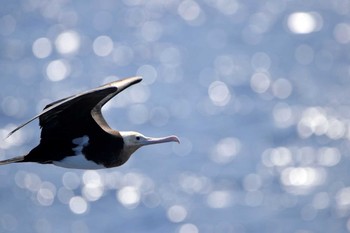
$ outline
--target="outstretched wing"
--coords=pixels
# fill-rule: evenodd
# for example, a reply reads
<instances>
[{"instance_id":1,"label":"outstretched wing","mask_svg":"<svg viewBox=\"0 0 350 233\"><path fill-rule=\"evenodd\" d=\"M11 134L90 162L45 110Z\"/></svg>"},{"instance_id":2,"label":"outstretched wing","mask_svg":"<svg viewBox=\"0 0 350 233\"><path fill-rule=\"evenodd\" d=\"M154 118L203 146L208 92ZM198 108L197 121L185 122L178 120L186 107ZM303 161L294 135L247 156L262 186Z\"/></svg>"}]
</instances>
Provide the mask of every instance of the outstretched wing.
<instances>
[{"instance_id":1,"label":"outstretched wing","mask_svg":"<svg viewBox=\"0 0 350 233\"><path fill-rule=\"evenodd\" d=\"M9 133L8 137L23 127L37 118L39 118L39 124L42 128L41 137L42 138L56 132L62 132L69 129L65 129L64 126L77 127L87 122L90 123L92 122L107 131L110 129L103 117L101 113L101 109L103 105L120 92L128 87L141 81L141 77L131 77L106 84L91 90L56 101L46 106L42 112L23 124L19 126Z\"/></svg>"}]
</instances>

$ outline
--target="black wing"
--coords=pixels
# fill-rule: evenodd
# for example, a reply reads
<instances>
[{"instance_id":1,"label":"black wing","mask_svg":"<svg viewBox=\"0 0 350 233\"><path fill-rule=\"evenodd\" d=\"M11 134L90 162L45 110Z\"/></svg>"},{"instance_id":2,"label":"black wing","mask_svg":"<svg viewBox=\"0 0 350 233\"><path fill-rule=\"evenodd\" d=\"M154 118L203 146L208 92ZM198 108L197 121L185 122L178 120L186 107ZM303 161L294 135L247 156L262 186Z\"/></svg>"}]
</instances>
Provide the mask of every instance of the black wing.
<instances>
[{"instance_id":1,"label":"black wing","mask_svg":"<svg viewBox=\"0 0 350 233\"><path fill-rule=\"evenodd\" d=\"M66 130L71 131L63 126L76 127L81 127L82 124L89 123L89 126L98 126L107 131L111 129L110 128L101 114L101 109L103 105L120 92L128 87L141 81L141 77L132 77L109 83L91 90L56 101L46 106L42 112L23 124L19 126L9 133L8 137L23 127L37 118L39 118L39 125L42 127L41 138L49 135L53 135L56 131L61 133Z\"/></svg>"}]
</instances>

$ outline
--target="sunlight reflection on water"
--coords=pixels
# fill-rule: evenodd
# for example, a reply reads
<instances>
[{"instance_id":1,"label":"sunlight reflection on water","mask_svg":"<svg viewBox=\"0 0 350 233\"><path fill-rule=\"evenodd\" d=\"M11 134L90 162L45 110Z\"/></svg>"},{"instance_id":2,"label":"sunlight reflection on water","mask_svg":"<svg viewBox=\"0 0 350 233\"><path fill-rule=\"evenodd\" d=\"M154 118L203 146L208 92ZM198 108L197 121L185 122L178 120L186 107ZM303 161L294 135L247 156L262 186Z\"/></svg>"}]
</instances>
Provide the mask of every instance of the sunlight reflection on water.
<instances>
[{"instance_id":1,"label":"sunlight reflection on water","mask_svg":"<svg viewBox=\"0 0 350 233\"><path fill-rule=\"evenodd\" d=\"M95 232L116 230L123 232L167 232L186 233L209 232L280 232L287 224L291 227L284 232L350 232L350 197L348 171L349 130L348 89L350 73L348 51L350 27L345 17L350 11L349 4L345 1L312 3L281 1L260 2L196 0L147 1L139 0L76 2L39 0L5 4L0 15L1 78L0 106L1 118L0 135L3 139L14 127L37 113L49 102L120 78L137 75L143 76L143 82L120 94L103 109L108 122L117 129L137 130L147 135L178 134L181 144L142 148L123 167L98 171L79 171L62 169L47 165L22 164L1 167L0 174L1 203L0 232ZM39 130L35 122L0 143L0 158L4 159L27 153L38 142ZM97 220L103 224L93 224Z\"/></svg>"}]
</instances>

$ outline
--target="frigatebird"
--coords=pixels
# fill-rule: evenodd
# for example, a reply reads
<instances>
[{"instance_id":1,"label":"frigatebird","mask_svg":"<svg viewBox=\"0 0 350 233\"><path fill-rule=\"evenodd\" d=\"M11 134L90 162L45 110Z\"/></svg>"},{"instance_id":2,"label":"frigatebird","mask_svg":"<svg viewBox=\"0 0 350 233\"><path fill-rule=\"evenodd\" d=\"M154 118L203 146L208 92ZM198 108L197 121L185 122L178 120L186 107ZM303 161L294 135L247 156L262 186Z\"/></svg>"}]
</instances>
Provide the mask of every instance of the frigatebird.
<instances>
[{"instance_id":1,"label":"frigatebird","mask_svg":"<svg viewBox=\"0 0 350 233\"><path fill-rule=\"evenodd\" d=\"M41 129L41 137L39 145L34 148L26 155L0 161L0 165L12 163L33 162L44 164L53 164L60 167L82 169L98 169L116 167L125 163L136 150L143 146L153 144L169 142L180 142L176 136L172 136L157 138L146 137L140 133L132 131L121 131L113 130L108 124L102 115L101 108L113 97L125 89L141 81L142 77L131 77L106 84L91 90L56 101L47 105L42 112L23 124L11 131L8 136L12 134L29 123L38 118Z\"/></svg>"}]
</instances>

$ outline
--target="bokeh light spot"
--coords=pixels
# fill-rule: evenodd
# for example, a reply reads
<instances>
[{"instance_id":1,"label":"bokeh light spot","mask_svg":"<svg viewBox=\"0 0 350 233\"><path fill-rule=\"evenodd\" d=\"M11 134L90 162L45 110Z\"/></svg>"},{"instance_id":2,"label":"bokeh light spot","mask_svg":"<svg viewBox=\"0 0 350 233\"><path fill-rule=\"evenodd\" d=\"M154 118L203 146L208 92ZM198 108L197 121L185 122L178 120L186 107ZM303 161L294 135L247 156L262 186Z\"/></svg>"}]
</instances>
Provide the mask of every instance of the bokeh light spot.
<instances>
[{"instance_id":1,"label":"bokeh light spot","mask_svg":"<svg viewBox=\"0 0 350 233\"><path fill-rule=\"evenodd\" d=\"M302 194L306 192L309 189L322 184L324 181L325 176L324 172L321 168L305 167L287 167L282 171L281 178L282 183L286 186L287 190L292 193L298 194Z\"/></svg>"},{"instance_id":2,"label":"bokeh light spot","mask_svg":"<svg viewBox=\"0 0 350 233\"><path fill-rule=\"evenodd\" d=\"M184 221L187 216L187 211L185 207L180 205L174 205L170 207L167 212L168 219L172 222L174 222L176 223Z\"/></svg>"},{"instance_id":3,"label":"bokeh light spot","mask_svg":"<svg viewBox=\"0 0 350 233\"><path fill-rule=\"evenodd\" d=\"M211 83L208 89L208 92L210 99L213 103L214 104L218 106L223 106L227 105L231 98L231 94L230 91L225 83L220 81L215 81Z\"/></svg>"},{"instance_id":4,"label":"bokeh light spot","mask_svg":"<svg viewBox=\"0 0 350 233\"><path fill-rule=\"evenodd\" d=\"M318 13L314 12L297 12L290 14L288 17L288 22L287 22L289 30L293 33L298 34L306 34L311 33L315 31L317 31L321 29L323 25L323 21L321 16Z\"/></svg>"},{"instance_id":5,"label":"bokeh light spot","mask_svg":"<svg viewBox=\"0 0 350 233\"><path fill-rule=\"evenodd\" d=\"M336 199L337 207L341 209L350 209L350 187L343 187L345 188L341 188L336 194Z\"/></svg>"},{"instance_id":6,"label":"bokeh light spot","mask_svg":"<svg viewBox=\"0 0 350 233\"><path fill-rule=\"evenodd\" d=\"M231 199L233 198L231 193L227 191L222 190L218 191L220 190L216 191L214 191L209 194L207 198L207 204L212 208L226 208L231 204L233 200Z\"/></svg>"},{"instance_id":7,"label":"bokeh light spot","mask_svg":"<svg viewBox=\"0 0 350 233\"><path fill-rule=\"evenodd\" d=\"M335 38L338 43L342 44L346 44L350 43L350 25L345 23L338 23L335 28L333 33Z\"/></svg>"},{"instance_id":8,"label":"bokeh light spot","mask_svg":"<svg viewBox=\"0 0 350 233\"><path fill-rule=\"evenodd\" d=\"M241 149L241 145L240 141L236 138L232 137L226 137L228 138L224 138L219 141L211 155L212 160L220 164L224 164L229 162L239 153Z\"/></svg>"},{"instance_id":9,"label":"bokeh light spot","mask_svg":"<svg viewBox=\"0 0 350 233\"><path fill-rule=\"evenodd\" d=\"M275 96L280 99L284 99L288 98L291 95L292 91L292 86L290 82L286 79L280 78L282 79L277 79L277 80L273 82L272 87L272 91L274 95Z\"/></svg>"},{"instance_id":10,"label":"bokeh light spot","mask_svg":"<svg viewBox=\"0 0 350 233\"><path fill-rule=\"evenodd\" d=\"M113 47L113 42L111 38L107 36L103 35L96 38L93 43L93 50L96 55L102 57L107 56L112 53Z\"/></svg>"},{"instance_id":11,"label":"bokeh light spot","mask_svg":"<svg viewBox=\"0 0 350 233\"><path fill-rule=\"evenodd\" d=\"M34 41L34 42L32 46L32 50L34 55L38 58L45 58L49 56L51 54L52 50L52 46L51 42L48 38L42 37Z\"/></svg>"},{"instance_id":12,"label":"bokeh light spot","mask_svg":"<svg viewBox=\"0 0 350 233\"><path fill-rule=\"evenodd\" d=\"M80 196L75 196L71 198L69 202L69 206L72 212L76 214L85 214L88 209L88 204L86 200Z\"/></svg>"},{"instance_id":13,"label":"bokeh light spot","mask_svg":"<svg viewBox=\"0 0 350 233\"><path fill-rule=\"evenodd\" d=\"M302 113L301 119L299 121L297 127L300 137L305 138L312 136L314 134L320 136L325 134L332 139L338 139L344 135L345 131L345 127L344 123L334 118L330 119L324 109L319 107L312 107L305 109Z\"/></svg>"},{"instance_id":14,"label":"bokeh light spot","mask_svg":"<svg viewBox=\"0 0 350 233\"><path fill-rule=\"evenodd\" d=\"M44 206L50 206L53 204L55 195L56 195L56 188L52 183L48 182L43 182L41 185L41 186L37 193L37 199L40 204Z\"/></svg>"},{"instance_id":15,"label":"bokeh light spot","mask_svg":"<svg viewBox=\"0 0 350 233\"><path fill-rule=\"evenodd\" d=\"M258 73L253 74L253 75L251 78L250 83L252 90L258 93L263 93L267 91L270 86L271 81L268 75L269 74L263 73L258 72Z\"/></svg>"},{"instance_id":16,"label":"bokeh light spot","mask_svg":"<svg viewBox=\"0 0 350 233\"><path fill-rule=\"evenodd\" d=\"M62 182L65 188L70 189L68 190L73 190L78 188L79 187L81 182L79 177L76 173L72 172L65 172L62 177Z\"/></svg>"},{"instance_id":17,"label":"bokeh light spot","mask_svg":"<svg viewBox=\"0 0 350 233\"><path fill-rule=\"evenodd\" d=\"M198 227L196 225L189 223L185 223L187 224L182 225L179 229L178 233L199 233Z\"/></svg>"},{"instance_id":18,"label":"bokeh light spot","mask_svg":"<svg viewBox=\"0 0 350 233\"><path fill-rule=\"evenodd\" d=\"M48 79L51 81L55 82L60 81L66 78L70 73L70 67L69 63L65 60L59 59L61 60L55 60L50 62L47 67L46 70L46 74Z\"/></svg>"},{"instance_id":19,"label":"bokeh light spot","mask_svg":"<svg viewBox=\"0 0 350 233\"><path fill-rule=\"evenodd\" d=\"M95 201L99 200L102 196L104 192L104 185L102 181L102 178L98 172L94 171L90 170L92 171L85 171L82 178L83 180L84 186L82 190L83 197L88 201Z\"/></svg>"},{"instance_id":20,"label":"bokeh light spot","mask_svg":"<svg viewBox=\"0 0 350 233\"><path fill-rule=\"evenodd\" d=\"M290 150L288 148L284 147L278 147L276 148L270 148L264 151L262 157L264 165L269 167L274 166L280 167L285 166L286 166L292 163L292 154Z\"/></svg>"},{"instance_id":21,"label":"bokeh light spot","mask_svg":"<svg viewBox=\"0 0 350 233\"><path fill-rule=\"evenodd\" d=\"M132 186L125 186L117 192L117 198L121 204L125 207L129 209L132 209L137 207L140 201L141 196L139 191L136 187Z\"/></svg>"},{"instance_id":22,"label":"bokeh light spot","mask_svg":"<svg viewBox=\"0 0 350 233\"><path fill-rule=\"evenodd\" d=\"M80 47L80 36L77 32L73 31L65 31L58 35L55 41L55 45L57 50L60 54L72 54L77 52Z\"/></svg>"},{"instance_id":23,"label":"bokeh light spot","mask_svg":"<svg viewBox=\"0 0 350 233\"><path fill-rule=\"evenodd\" d=\"M277 103L273 109L273 116L277 126L280 127L285 128L291 126L294 122L293 110L292 109L288 104L284 103Z\"/></svg>"},{"instance_id":24,"label":"bokeh light spot","mask_svg":"<svg viewBox=\"0 0 350 233\"><path fill-rule=\"evenodd\" d=\"M341 155L338 149L337 148L329 147L323 147L322 149L321 147L318 153L318 163L323 166L327 166L329 167L337 165L340 161L341 159Z\"/></svg>"},{"instance_id":25,"label":"bokeh light spot","mask_svg":"<svg viewBox=\"0 0 350 233\"><path fill-rule=\"evenodd\" d=\"M201 10L201 9L197 2L196 2L192 0L183 0L178 7L178 13L183 19L187 21L191 21L196 19L199 17Z\"/></svg>"}]
</instances>

